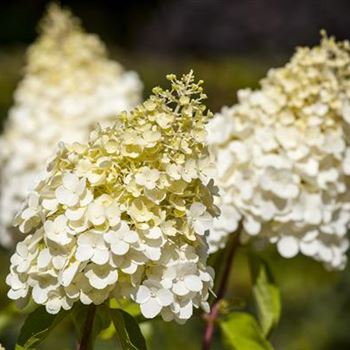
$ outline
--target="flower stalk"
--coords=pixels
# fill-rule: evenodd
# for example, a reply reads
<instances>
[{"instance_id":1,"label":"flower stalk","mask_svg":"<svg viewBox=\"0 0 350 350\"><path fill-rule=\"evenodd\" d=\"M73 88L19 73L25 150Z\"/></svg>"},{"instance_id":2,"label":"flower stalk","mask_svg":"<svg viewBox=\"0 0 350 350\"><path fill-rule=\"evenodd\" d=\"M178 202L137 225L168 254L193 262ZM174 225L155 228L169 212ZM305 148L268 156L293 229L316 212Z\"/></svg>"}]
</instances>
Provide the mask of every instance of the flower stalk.
<instances>
[{"instance_id":1,"label":"flower stalk","mask_svg":"<svg viewBox=\"0 0 350 350\"><path fill-rule=\"evenodd\" d=\"M91 335L93 330L93 326L96 312L96 305L93 304L89 306L82 334L80 343L78 345L77 350L87 350L89 346L89 343L91 339Z\"/></svg>"},{"instance_id":2,"label":"flower stalk","mask_svg":"<svg viewBox=\"0 0 350 350\"><path fill-rule=\"evenodd\" d=\"M236 251L239 245L239 236L240 228L236 233L231 235L228 243L225 250L226 263L220 282L219 286L217 290L217 295L216 299L213 304L209 313L203 316L206 323L206 327L204 333L202 344L202 350L210 350L213 340L214 332L215 328L215 324L220 312L220 307L221 303L226 293L228 286L230 276Z\"/></svg>"}]
</instances>

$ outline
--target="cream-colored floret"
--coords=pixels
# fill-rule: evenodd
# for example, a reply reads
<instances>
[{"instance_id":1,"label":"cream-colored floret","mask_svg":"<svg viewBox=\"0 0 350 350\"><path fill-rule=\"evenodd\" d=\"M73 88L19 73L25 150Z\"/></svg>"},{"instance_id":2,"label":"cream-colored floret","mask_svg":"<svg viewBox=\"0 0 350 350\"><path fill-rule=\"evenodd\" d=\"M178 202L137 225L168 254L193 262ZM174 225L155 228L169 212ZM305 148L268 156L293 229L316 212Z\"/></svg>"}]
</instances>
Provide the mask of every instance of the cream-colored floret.
<instances>
[{"instance_id":1,"label":"cream-colored floret","mask_svg":"<svg viewBox=\"0 0 350 350\"><path fill-rule=\"evenodd\" d=\"M237 229L239 221L243 223L242 240L246 241L254 236L276 243L278 250L283 257L292 257L299 253L315 258L331 268L343 268L346 261L345 253L348 247L347 232L350 220L349 176L350 146L349 137L350 123L350 46L348 42L337 43L333 38L324 37L320 45L313 48L299 48L291 59L284 67L270 70L262 81L260 90L242 90L238 92L238 103L230 108L225 107L210 121L208 139L217 161L217 182L220 188L221 196L218 202L222 215L215 222L209 239L212 252L224 246L229 234Z\"/></svg>"},{"instance_id":2,"label":"cream-colored floret","mask_svg":"<svg viewBox=\"0 0 350 350\"><path fill-rule=\"evenodd\" d=\"M98 124L110 122L117 112L130 109L140 102L142 85L135 72L127 72L117 63L107 58L106 48L97 36L84 33L78 19L73 17L70 12L54 4L49 7L47 15L40 24L40 36L28 50L25 74L14 95L15 104L10 111L4 134L0 140L0 180L0 244L9 245L13 242L12 220L29 190L33 188L45 172L45 163L55 152L60 141L71 142L87 142L90 131Z\"/></svg>"},{"instance_id":3,"label":"cream-colored floret","mask_svg":"<svg viewBox=\"0 0 350 350\"><path fill-rule=\"evenodd\" d=\"M35 302L46 306L47 312L56 313L62 308L69 309L77 301L87 304L99 304L112 297L130 299L138 303L144 316L151 319L160 313L165 320L175 320L182 323L191 317L194 307L208 309L209 290L213 284L213 272L206 264L208 247L206 237L218 210L213 199L216 190L208 170L213 168L204 137L199 142L197 133L205 135L205 126L211 114L201 102L206 97L202 91L201 82L195 84L192 72L178 80L172 75L167 78L171 81L171 90L153 89L154 93L147 101L130 112L119 114L113 127L100 127L92 133L88 144L63 144L48 168L48 173L32 193L15 220L22 232L28 233L24 241L19 243L11 260L11 271L6 281L11 288L8 295L12 299L21 300L32 295ZM173 121L170 123L159 123L157 119Z\"/></svg>"}]
</instances>

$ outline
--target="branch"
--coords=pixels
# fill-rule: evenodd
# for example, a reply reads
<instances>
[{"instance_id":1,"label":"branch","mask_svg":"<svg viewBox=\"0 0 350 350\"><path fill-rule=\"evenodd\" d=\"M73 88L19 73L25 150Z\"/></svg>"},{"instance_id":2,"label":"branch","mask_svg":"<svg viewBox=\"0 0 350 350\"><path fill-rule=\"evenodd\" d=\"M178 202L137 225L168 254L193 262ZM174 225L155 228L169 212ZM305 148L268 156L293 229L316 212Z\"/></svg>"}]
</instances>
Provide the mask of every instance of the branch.
<instances>
[{"instance_id":1,"label":"branch","mask_svg":"<svg viewBox=\"0 0 350 350\"><path fill-rule=\"evenodd\" d=\"M81 339L80 343L78 345L77 350L88 350L89 342L91 337L92 329L93 331L93 326L96 310L96 305L92 304L93 305L90 305L88 310Z\"/></svg>"},{"instance_id":2,"label":"branch","mask_svg":"<svg viewBox=\"0 0 350 350\"><path fill-rule=\"evenodd\" d=\"M234 233L232 233L229 241L225 249L227 257L226 259L226 263L219 286L217 293L217 297L211 308L209 314L205 315L204 318L206 321L206 327L203 338L202 346L202 350L209 350L212 344L215 326L215 322L219 315L220 302L224 297L226 293L229 281L230 274L233 264L235 253L239 244L240 228Z\"/></svg>"}]
</instances>

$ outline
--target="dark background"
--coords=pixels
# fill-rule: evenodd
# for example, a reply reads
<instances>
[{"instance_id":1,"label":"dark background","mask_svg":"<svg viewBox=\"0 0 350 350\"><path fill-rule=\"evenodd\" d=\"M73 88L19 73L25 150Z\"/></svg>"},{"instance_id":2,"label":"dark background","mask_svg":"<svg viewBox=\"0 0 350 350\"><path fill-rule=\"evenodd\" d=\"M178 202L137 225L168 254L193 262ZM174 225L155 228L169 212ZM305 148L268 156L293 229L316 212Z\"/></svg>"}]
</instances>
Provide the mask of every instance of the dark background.
<instances>
[{"instance_id":1,"label":"dark background","mask_svg":"<svg viewBox=\"0 0 350 350\"><path fill-rule=\"evenodd\" d=\"M265 75L268 68L284 64L297 46L318 44L321 29L326 29L330 35L334 35L340 40L350 37L350 1L344 0L209 0L118 0L80 1L61 1L62 4L70 7L75 15L81 18L84 27L88 32L97 33L107 45L113 58L117 59L128 69L136 70L145 84L145 97L149 94L153 86L164 83L164 75L170 71L176 73L183 73L193 68L197 76L205 80L207 92L209 96L208 105L215 113L224 105L235 102L235 90L244 87L257 87L259 79ZM35 40L37 24L49 2L42 0L15 0L13 1L0 1L0 129L6 116L7 111L12 102L12 93L21 76L24 63L24 49Z\"/></svg>"},{"instance_id":2,"label":"dark background","mask_svg":"<svg viewBox=\"0 0 350 350\"><path fill-rule=\"evenodd\" d=\"M61 1L70 7L75 15L81 18L84 27L88 32L97 33L107 45L112 57L122 63L126 68L136 70L144 83L146 97L154 85L164 84L164 74L185 72L193 68L198 78L204 80L210 108L216 113L224 104L234 104L236 90L245 87L256 87L268 68L284 64L297 46L318 44L321 28L342 40L350 37L350 1L342 0L331 1L323 0L268 0L264 1L222 0L195 0L101 1ZM343 272L328 272L318 263L303 257L287 260L279 257L272 246L265 254L282 290L283 306L282 320L272 339L277 350L350 350L350 268ZM37 23L42 16L47 5L46 1L33 0L29 1L2 1L0 7L0 120L5 121L8 109L13 102L13 92L22 74L25 61L25 49L35 40ZM190 350L198 348L203 325L199 318L192 320L184 327L156 322L152 329L146 325L143 330L150 340L152 350ZM6 299L6 287L3 282L8 270L8 253L0 250L0 341L11 349L21 323L10 321L21 319ZM239 255L233 271L229 299L237 301L236 308L250 298L250 283L245 252L244 248ZM71 349L73 340L67 324L57 330L40 349ZM108 350L116 347L102 340L99 349ZM223 349L218 339L213 350Z\"/></svg>"},{"instance_id":3,"label":"dark background","mask_svg":"<svg viewBox=\"0 0 350 350\"><path fill-rule=\"evenodd\" d=\"M68 5L83 21L87 30L100 34L108 43L117 45L122 48L138 52L153 52L175 55L187 55L203 57L216 57L220 55L243 53L259 53L272 54L276 52L291 52L296 45L307 45L317 43L320 27L342 39L350 36L349 20L350 2L345 0L292 0L248 0L244 1L230 0L142 0L116 1L110 0L84 1L60 1L64 5ZM39 0L3 1L0 10L0 45L28 44L35 38L35 27L45 8L47 1Z\"/></svg>"}]
</instances>

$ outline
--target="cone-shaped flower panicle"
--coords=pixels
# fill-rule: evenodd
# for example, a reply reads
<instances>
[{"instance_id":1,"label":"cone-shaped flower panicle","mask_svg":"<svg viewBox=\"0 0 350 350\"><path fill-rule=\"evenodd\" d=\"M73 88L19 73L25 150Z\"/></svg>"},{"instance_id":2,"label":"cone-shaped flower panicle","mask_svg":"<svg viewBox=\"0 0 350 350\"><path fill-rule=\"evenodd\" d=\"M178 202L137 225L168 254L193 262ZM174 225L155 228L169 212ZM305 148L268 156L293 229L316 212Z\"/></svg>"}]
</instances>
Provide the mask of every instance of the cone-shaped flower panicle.
<instances>
[{"instance_id":1,"label":"cone-shaped flower panicle","mask_svg":"<svg viewBox=\"0 0 350 350\"><path fill-rule=\"evenodd\" d=\"M345 252L349 246L346 236L350 220L350 79L350 46L348 42L337 43L334 39L324 36L319 46L312 48L299 48L289 62L284 67L270 70L257 91L243 90L238 92L238 103L232 107L226 107L209 122L208 140L211 148L217 159L217 181L221 196L217 203L221 210L221 216L216 220L209 239L212 252L225 245L228 235L236 230L241 220L243 225L242 240L246 241L253 237L262 238L276 244L280 254L287 258L295 256L298 252L323 262L330 268L342 268L346 263Z\"/></svg>"},{"instance_id":2,"label":"cone-shaped flower panicle","mask_svg":"<svg viewBox=\"0 0 350 350\"><path fill-rule=\"evenodd\" d=\"M174 319L181 323L191 317L194 308L208 308L207 297L213 282L213 271L206 266L207 250L206 236L218 211L212 200L217 191L211 178L213 167L205 142L207 136L205 129L210 114L202 103L205 96L199 83L194 83L192 72L178 80L173 75L167 76L171 83L171 90L154 89L153 94L148 100L128 113L118 115L115 126L102 128L93 131L88 144L63 144L48 169L48 174L29 196L25 205L15 219L21 231L28 234L24 240L17 245L16 251L11 260L11 271L6 281L11 288L8 295L13 299L22 300L31 296L36 303L46 305L47 312L56 313L62 308L69 309L77 301L87 304L99 304L111 297L131 299L140 305L142 314L149 319L159 314L166 320Z\"/></svg>"},{"instance_id":3,"label":"cone-shaped flower panicle","mask_svg":"<svg viewBox=\"0 0 350 350\"><path fill-rule=\"evenodd\" d=\"M54 4L49 7L47 15L41 22L39 38L28 51L24 78L20 83L14 95L15 104L10 111L4 135L0 141L0 167L1 171L0 198L0 243L7 245L11 244L11 223L29 189L34 186L44 169L46 161L54 152L59 141L74 142L72 141L86 142L90 132L97 122L106 122L117 113L132 108L141 101L142 84L135 72L125 72L119 64L108 59L105 47L97 36L84 33L77 19L72 16L70 12Z\"/></svg>"}]
</instances>

